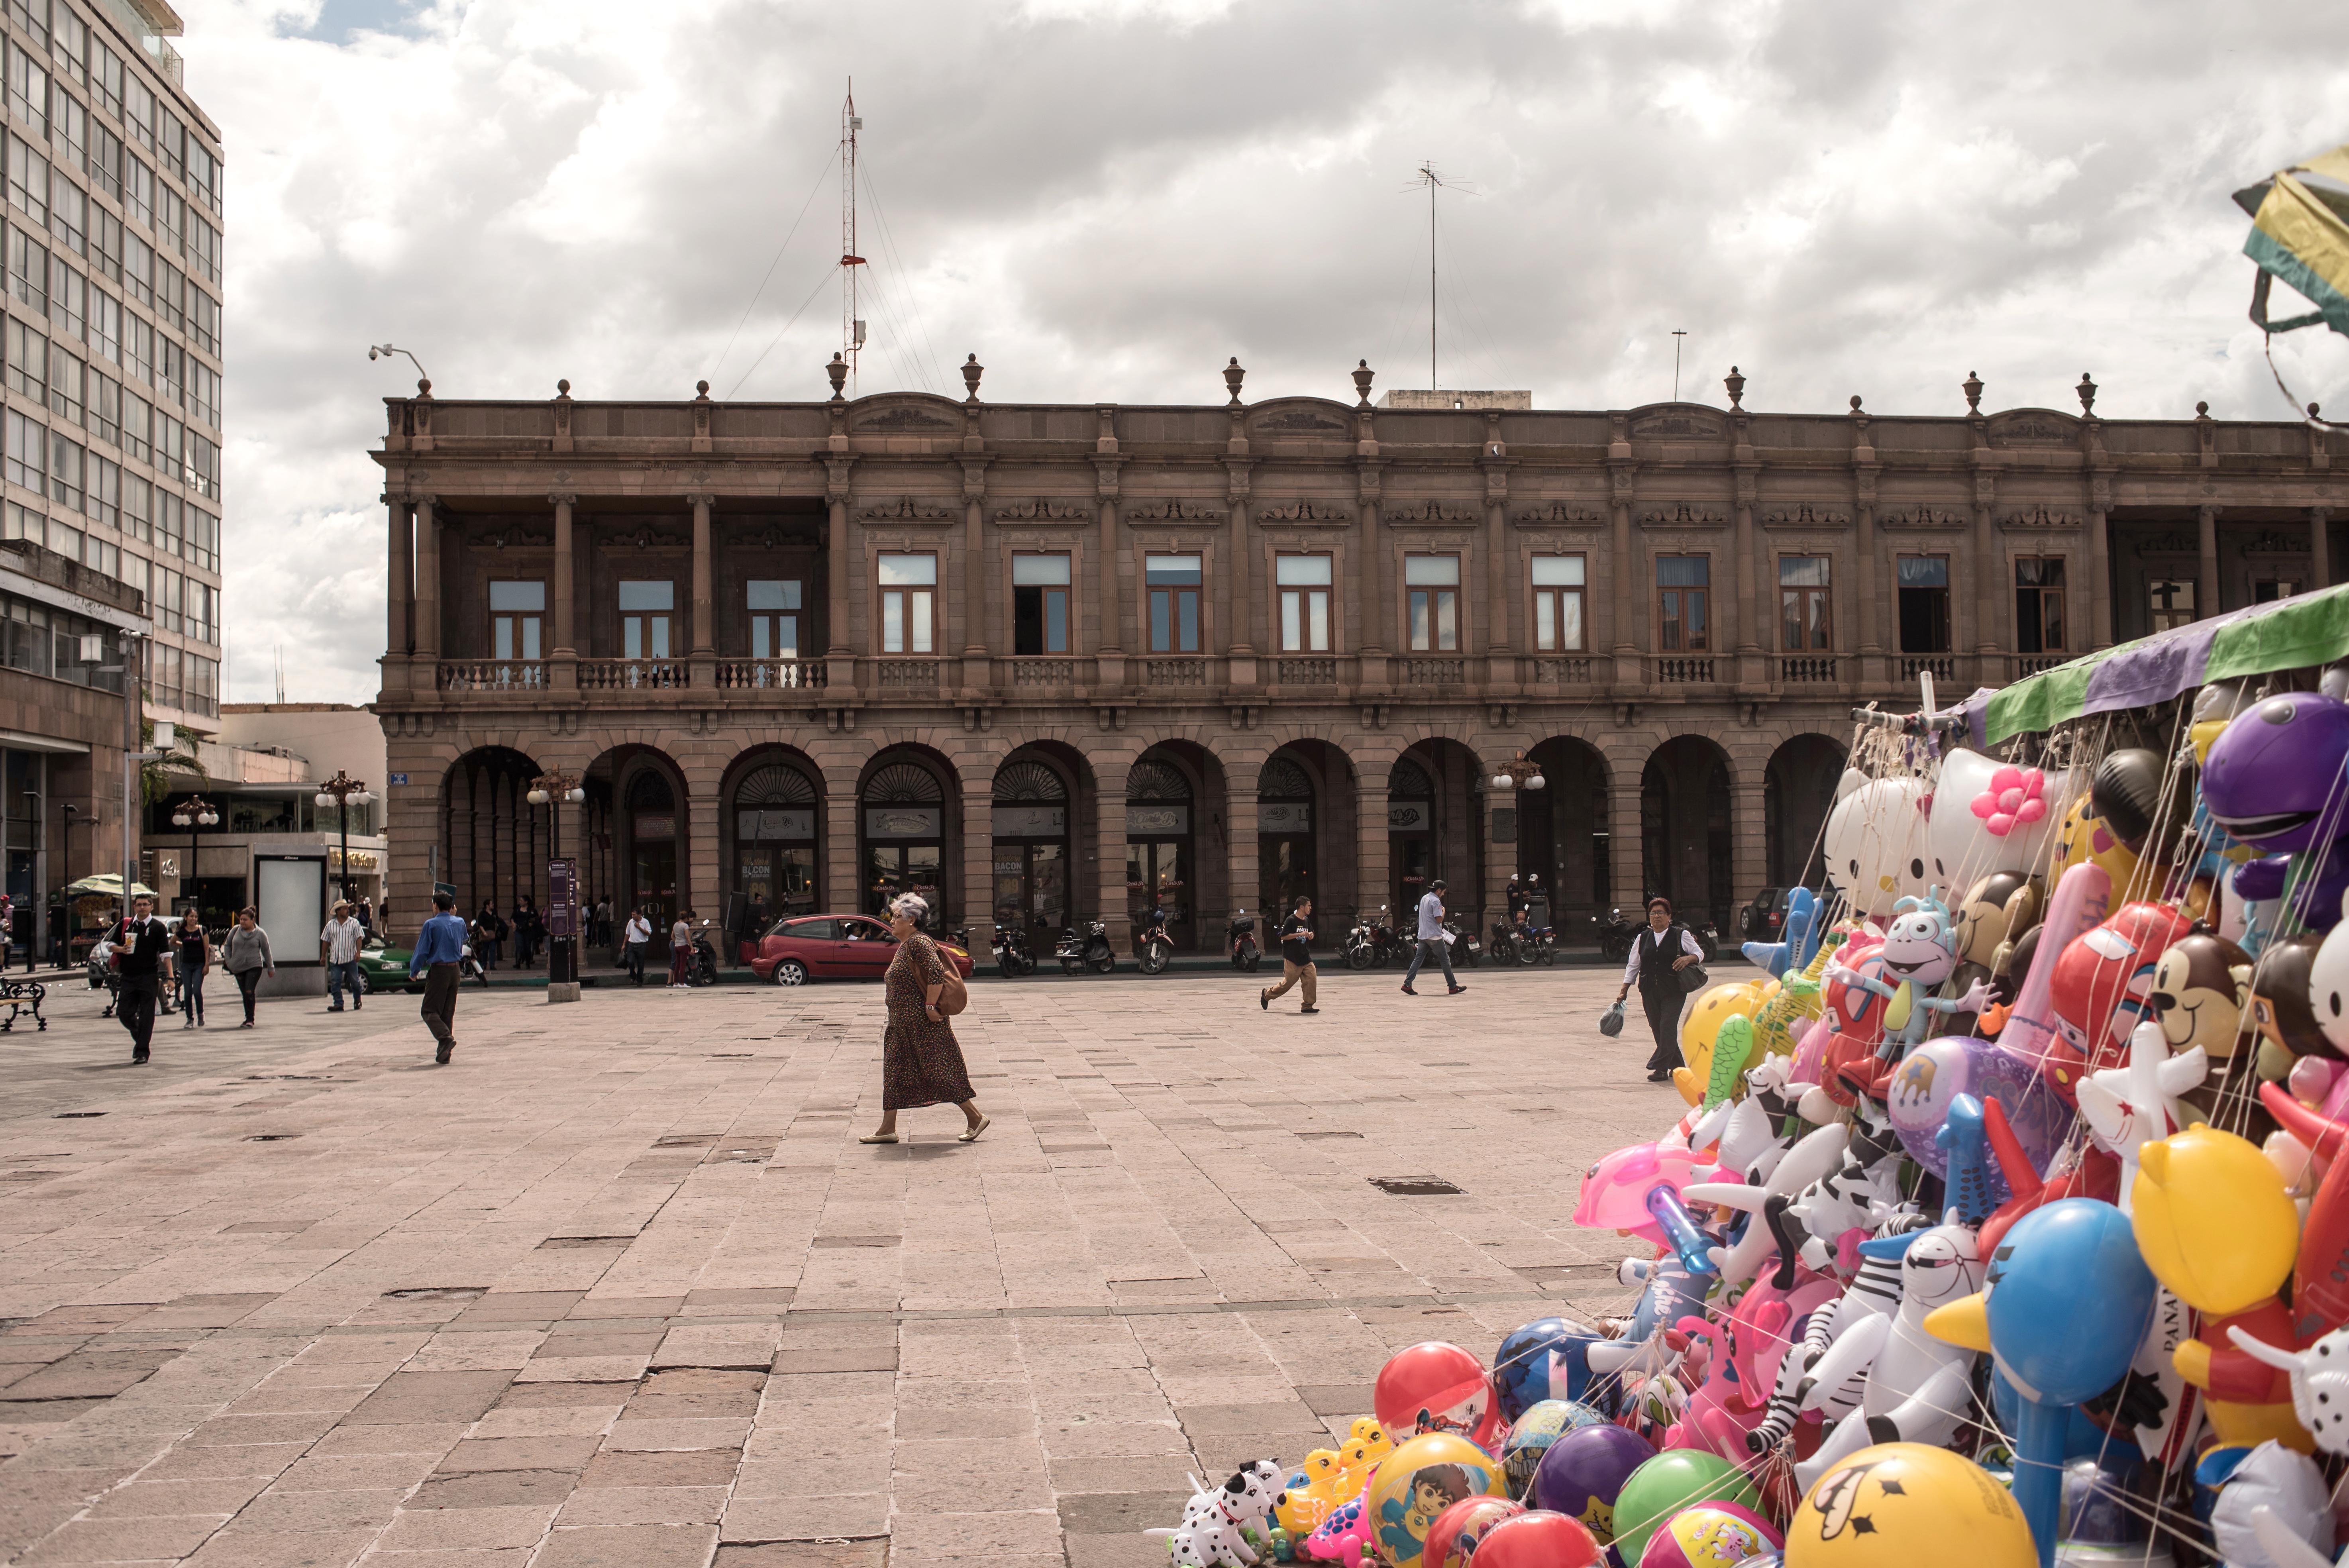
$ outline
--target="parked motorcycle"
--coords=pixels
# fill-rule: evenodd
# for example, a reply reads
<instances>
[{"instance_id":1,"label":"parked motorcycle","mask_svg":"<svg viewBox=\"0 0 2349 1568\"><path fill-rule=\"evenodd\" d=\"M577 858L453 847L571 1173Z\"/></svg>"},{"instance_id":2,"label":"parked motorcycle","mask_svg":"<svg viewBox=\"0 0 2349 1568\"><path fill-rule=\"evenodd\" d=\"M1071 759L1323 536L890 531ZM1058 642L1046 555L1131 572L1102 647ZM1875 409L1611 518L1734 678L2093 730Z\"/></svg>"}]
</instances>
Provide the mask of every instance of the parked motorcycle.
<instances>
[{"instance_id":1,"label":"parked motorcycle","mask_svg":"<svg viewBox=\"0 0 2349 1568\"><path fill-rule=\"evenodd\" d=\"M1362 970L1406 961L1403 947L1388 922L1389 906L1382 905L1378 908L1376 919L1365 917L1353 926L1345 939L1342 956L1350 968Z\"/></svg>"},{"instance_id":2,"label":"parked motorcycle","mask_svg":"<svg viewBox=\"0 0 2349 1568\"><path fill-rule=\"evenodd\" d=\"M695 987L715 985L719 982L717 954L709 934L710 923L705 920L692 935L691 954L687 969L687 983Z\"/></svg>"},{"instance_id":3,"label":"parked motorcycle","mask_svg":"<svg viewBox=\"0 0 2349 1568\"><path fill-rule=\"evenodd\" d=\"M1106 934L1107 929L1104 921L1095 919L1086 923L1086 930L1081 933L1073 925L1065 929L1056 947L1055 954L1065 974L1075 974L1081 966L1100 974L1109 974L1114 969L1114 955Z\"/></svg>"},{"instance_id":4,"label":"parked motorcycle","mask_svg":"<svg viewBox=\"0 0 2349 1568\"><path fill-rule=\"evenodd\" d=\"M1164 972L1174 954L1171 938L1166 930L1167 912L1164 907L1152 909L1143 930L1136 937L1137 954L1142 973L1154 976Z\"/></svg>"},{"instance_id":5,"label":"parked motorcycle","mask_svg":"<svg viewBox=\"0 0 2349 1568\"><path fill-rule=\"evenodd\" d=\"M470 943L461 947L460 965L460 985L466 978L474 978L485 988L490 985L485 971Z\"/></svg>"},{"instance_id":6,"label":"parked motorcycle","mask_svg":"<svg viewBox=\"0 0 2349 1568\"><path fill-rule=\"evenodd\" d=\"M1514 964L1519 962L1520 943L1518 927L1510 918L1495 920L1492 927L1487 950L1496 965Z\"/></svg>"},{"instance_id":7,"label":"parked motorcycle","mask_svg":"<svg viewBox=\"0 0 2349 1568\"><path fill-rule=\"evenodd\" d=\"M1014 926L999 924L994 928L991 945L999 974L1006 978L1017 978L1033 972L1037 962L1029 950L1025 931Z\"/></svg>"},{"instance_id":8,"label":"parked motorcycle","mask_svg":"<svg viewBox=\"0 0 2349 1568\"><path fill-rule=\"evenodd\" d=\"M1690 927L1703 951L1703 961L1709 965L1715 960L1720 944L1720 936L1717 925L1709 919Z\"/></svg>"},{"instance_id":9,"label":"parked motorcycle","mask_svg":"<svg viewBox=\"0 0 2349 1568\"><path fill-rule=\"evenodd\" d=\"M1227 951L1234 969L1254 974L1259 966L1261 955L1256 934L1256 920L1243 909L1237 911L1226 930Z\"/></svg>"},{"instance_id":10,"label":"parked motorcycle","mask_svg":"<svg viewBox=\"0 0 2349 1568\"><path fill-rule=\"evenodd\" d=\"M1456 919L1447 919L1443 923L1444 929L1453 934L1452 954L1456 965L1471 967L1480 966L1484 956L1484 946L1471 928L1464 928Z\"/></svg>"},{"instance_id":11,"label":"parked motorcycle","mask_svg":"<svg viewBox=\"0 0 2349 1568\"><path fill-rule=\"evenodd\" d=\"M1611 962L1628 961L1640 928L1626 921L1621 908L1618 906L1610 910L1603 921L1597 914L1592 917L1601 954Z\"/></svg>"},{"instance_id":12,"label":"parked motorcycle","mask_svg":"<svg viewBox=\"0 0 2349 1568\"><path fill-rule=\"evenodd\" d=\"M1528 923L1527 936L1521 948L1525 954L1521 961L1527 964L1554 965L1557 958L1556 929L1548 925L1534 925Z\"/></svg>"}]
</instances>

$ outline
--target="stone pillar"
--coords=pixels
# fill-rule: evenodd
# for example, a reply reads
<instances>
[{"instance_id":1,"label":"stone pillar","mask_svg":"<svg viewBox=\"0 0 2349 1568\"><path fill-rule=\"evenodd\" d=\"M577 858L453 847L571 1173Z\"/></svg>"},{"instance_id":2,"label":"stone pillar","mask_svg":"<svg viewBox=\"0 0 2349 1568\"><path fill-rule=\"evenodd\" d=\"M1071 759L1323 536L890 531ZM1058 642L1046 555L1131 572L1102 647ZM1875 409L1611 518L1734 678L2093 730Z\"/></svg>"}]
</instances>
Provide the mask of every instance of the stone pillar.
<instances>
[{"instance_id":1,"label":"stone pillar","mask_svg":"<svg viewBox=\"0 0 2349 1568\"><path fill-rule=\"evenodd\" d=\"M974 963L983 962L990 952L993 928L994 892L992 852L992 770L981 766L976 779L965 773L962 803L964 858L961 879L963 890L960 924L968 925Z\"/></svg>"},{"instance_id":2,"label":"stone pillar","mask_svg":"<svg viewBox=\"0 0 2349 1568\"><path fill-rule=\"evenodd\" d=\"M1237 480L1232 484L1229 506L1231 523L1226 575L1229 583L1230 607L1226 629L1230 655L1246 660L1255 653L1257 600L1252 590L1253 554L1256 547L1252 525L1252 506L1244 484Z\"/></svg>"},{"instance_id":3,"label":"stone pillar","mask_svg":"<svg viewBox=\"0 0 2349 1568\"><path fill-rule=\"evenodd\" d=\"M1733 550L1735 561L1735 601L1738 624L1735 642L1738 681L1742 684L1762 683L1764 677L1764 647L1757 609L1756 564L1756 541L1752 503L1742 493L1733 504ZM1739 475L1739 490L1744 492L1753 481L1745 474Z\"/></svg>"},{"instance_id":4,"label":"stone pillar","mask_svg":"<svg viewBox=\"0 0 2349 1568\"><path fill-rule=\"evenodd\" d=\"M2311 589L2322 589L2331 585L2329 525L2330 509L2323 507L2310 509L2309 519L2312 572Z\"/></svg>"},{"instance_id":5,"label":"stone pillar","mask_svg":"<svg viewBox=\"0 0 2349 1568\"><path fill-rule=\"evenodd\" d=\"M850 641L850 587L855 563L852 561L848 519L849 497L845 488L836 482L827 492L829 520L826 566L828 590L826 683L827 690L843 696L853 694L855 687L854 651ZM851 835L851 858L853 861L854 838ZM847 885L857 886L854 879Z\"/></svg>"},{"instance_id":6,"label":"stone pillar","mask_svg":"<svg viewBox=\"0 0 2349 1568\"><path fill-rule=\"evenodd\" d=\"M1513 596L1509 590L1509 563L1506 559L1506 504L1501 500L1488 502L1485 536L1487 646L1493 657L1493 679L1514 680L1510 611Z\"/></svg>"},{"instance_id":7,"label":"stone pillar","mask_svg":"<svg viewBox=\"0 0 2349 1568\"><path fill-rule=\"evenodd\" d=\"M2110 646L2113 641L2113 609L2111 593L2110 534L2107 508L2092 504L2087 514L2088 542L2087 558L2091 645L2091 651L2100 651Z\"/></svg>"},{"instance_id":8,"label":"stone pillar","mask_svg":"<svg viewBox=\"0 0 2349 1568\"><path fill-rule=\"evenodd\" d=\"M1118 510L1114 501L1103 500L1099 502L1096 552L1098 608L1096 652L1112 655L1122 652L1123 616L1119 573Z\"/></svg>"},{"instance_id":9,"label":"stone pillar","mask_svg":"<svg viewBox=\"0 0 2349 1568\"><path fill-rule=\"evenodd\" d=\"M695 911L696 918L720 921L723 912L721 866L721 770L703 773L684 772L686 790L687 865L683 882L687 903ZM721 931L712 941L726 963L730 938Z\"/></svg>"},{"instance_id":10,"label":"stone pillar","mask_svg":"<svg viewBox=\"0 0 2349 1568\"><path fill-rule=\"evenodd\" d=\"M1733 919L1735 905L1768 881L1766 800L1766 751L1758 748L1751 758L1732 756L1732 886L1729 892L1730 913ZM1723 929L1723 945L1733 950L1738 943L1725 925ZM1945 887L1940 895L1946 899L1952 896Z\"/></svg>"},{"instance_id":11,"label":"stone pillar","mask_svg":"<svg viewBox=\"0 0 2349 1568\"><path fill-rule=\"evenodd\" d=\"M441 586L436 495L416 497L416 579L414 597L414 648L417 662L424 666L422 689L438 689L437 663L440 655L441 630Z\"/></svg>"},{"instance_id":12,"label":"stone pillar","mask_svg":"<svg viewBox=\"0 0 2349 1568\"><path fill-rule=\"evenodd\" d=\"M1378 497L1366 494L1361 502L1360 567L1361 593L1361 624L1354 641L1361 651L1360 683L1366 691L1383 691L1388 684L1385 637L1393 625L1394 604L1385 596L1384 573L1387 548Z\"/></svg>"},{"instance_id":13,"label":"stone pillar","mask_svg":"<svg viewBox=\"0 0 2349 1568\"><path fill-rule=\"evenodd\" d=\"M1883 652L1879 617L1879 603L1897 603L1887 592L1883 562L1879 557L1876 524L1876 505L1864 500L1855 507L1856 549L1854 595L1856 603L1858 664L1857 676L1861 685L1874 685L1883 679Z\"/></svg>"},{"instance_id":14,"label":"stone pillar","mask_svg":"<svg viewBox=\"0 0 2349 1568\"><path fill-rule=\"evenodd\" d=\"M1625 908L1627 918L1638 924L1638 909L1647 893L1643 859L1642 787L1644 755L1630 758L1612 752L1608 755L1610 876L1614 905Z\"/></svg>"},{"instance_id":15,"label":"stone pillar","mask_svg":"<svg viewBox=\"0 0 2349 1568\"><path fill-rule=\"evenodd\" d=\"M1642 685L1639 648L1633 634L1640 618L1640 603L1635 595L1635 546L1630 501L1619 477L1618 494L1611 506L1610 551L1611 614L1614 626L1613 638L1614 683L1620 687L1634 688Z\"/></svg>"},{"instance_id":16,"label":"stone pillar","mask_svg":"<svg viewBox=\"0 0 2349 1568\"><path fill-rule=\"evenodd\" d=\"M548 497L554 507L553 625L550 653L553 686L558 689L577 689L576 579L573 511L575 495L558 493Z\"/></svg>"},{"instance_id":17,"label":"stone pillar","mask_svg":"<svg viewBox=\"0 0 2349 1568\"><path fill-rule=\"evenodd\" d=\"M410 653L413 604L412 552L413 532L408 500L393 499L388 502L388 524L387 649L383 664L383 686L386 692L405 689L407 683L407 663Z\"/></svg>"},{"instance_id":18,"label":"stone pillar","mask_svg":"<svg viewBox=\"0 0 2349 1568\"><path fill-rule=\"evenodd\" d=\"M966 500L966 533L963 554L965 639L963 656L965 662L964 685L978 688L991 684L987 661L989 655L989 627L988 624L988 607L991 600L989 588L996 576L986 558L982 498L972 496Z\"/></svg>"},{"instance_id":19,"label":"stone pillar","mask_svg":"<svg viewBox=\"0 0 2349 1568\"><path fill-rule=\"evenodd\" d=\"M1224 929L1234 909L1245 908L1258 913L1257 936L1260 951L1266 947L1268 910L1263 908L1258 841L1259 826L1257 779L1262 760L1252 754L1245 758L1225 758L1229 799L1226 810L1227 857L1226 908L1220 911L1196 909L1195 924L1201 952L1216 952L1224 939Z\"/></svg>"},{"instance_id":20,"label":"stone pillar","mask_svg":"<svg viewBox=\"0 0 2349 1568\"><path fill-rule=\"evenodd\" d=\"M1096 845L1099 862L1093 911L1082 908L1081 894L1072 878L1071 892L1078 917L1092 913L1105 923L1112 954L1123 956L1131 952L1131 935L1127 888L1126 773L1131 758L1094 758L1098 789Z\"/></svg>"},{"instance_id":21,"label":"stone pillar","mask_svg":"<svg viewBox=\"0 0 2349 1568\"><path fill-rule=\"evenodd\" d=\"M2217 524L2220 510L2218 506L2205 504L2199 509L2199 560L2197 619L2209 618L2221 612Z\"/></svg>"},{"instance_id":22,"label":"stone pillar","mask_svg":"<svg viewBox=\"0 0 2349 1568\"><path fill-rule=\"evenodd\" d=\"M712 494L698 494L688 497L692 509L692 628L690 652L695 664L704 664L714 658L714 573L711 530ZM697 678L696 685L706 684Z\"/></svg>"},{"instance_id":23,"label":"stone pillar","mask_svg":"<svg viewBox=\"0 0 2349 1568\"><path fill-rule=\"evenodd\" d=\"M822 908L844 912L864 913L866 906L858 854L860 806L854 790L858 769L853 765L825 774L825 848Z\"/></svg>"},{"instance_id":24,"label":"stone pillar","mask_svg":"<svg viewBox=\"0 0 2349 1568\"><path fill-rule=\"evenodd\" d=\"M1393 762L1391 758L1365 765L1357 776L1358 866L1356 905L1363 919L1381 905L1392 902L1390 820L1388 802L1388 777ZM1329 923L1316 927L1333 950L1344 936L1334 910L1326 914L1317 907L1317 915Z\"/></svg>"},{"instance_id":25,"label":"stone pillar","mask_svg":"<svg viewBox=\"0 0 2349 1568\"><path fill-rule=\"evenodd\" d=\"M2005 567L1998 549L1993 507L1990 500L1978 498L1974 509L1973 548L1976 599L1973 645L1979 660L1980 682L1992 682L2002 679L1998 609ZM1957 693L1937 693L1937 701L1955 700Z\"/></svg>"}]
</instances>

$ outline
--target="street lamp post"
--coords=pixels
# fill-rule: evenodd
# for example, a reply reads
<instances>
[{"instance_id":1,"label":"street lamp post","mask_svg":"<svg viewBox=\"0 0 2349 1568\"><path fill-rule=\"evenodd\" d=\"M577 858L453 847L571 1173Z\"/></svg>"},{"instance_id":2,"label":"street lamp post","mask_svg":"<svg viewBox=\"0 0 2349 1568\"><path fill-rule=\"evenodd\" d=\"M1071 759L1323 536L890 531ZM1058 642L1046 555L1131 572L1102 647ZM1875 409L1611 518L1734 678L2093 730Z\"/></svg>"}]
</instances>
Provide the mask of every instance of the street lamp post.
<instances>
[{"instance_id":1,"label":"street lamp post","mask_svg":"<svg viewBox=\"0 0 2349 1568\"><path fill-rule=\"evenodd\" d=\"M577 981L576 955L578 898L574 874L560 891L553 884L554 867L564 863L560 849L560 812L563 803L579 804L586 799L580 777L554 769L533 779L524 799L531 805L548 808L550 827L549 939L549 1000L576 999Z\"/></svg>"},{"instance_id":2,"label":"street lamp post","mask_svg":"<svg viewBox=\"0 0 2349 1568\"><path fill-rule=\"evenodd\" d=\"M1513 760L1496 765L1488 783L1495 791L1510 791L1514 796L1524 791L1537 791L1546 789L1547 783L1539 764L1527 759L1523 752L1518 752ZM1521 820L1515 834L1521 861L1525 840Z\"/></svg>"},{"instance_id":3,"label":"street lamp post","mask_svg":"<svg viewBox=\"0 0 2349 1568\"><path fill-rule=\"evenodd\" d=\"M337 807L340 843L341 898L347 903L356 903L349 869L348 830L348 809L353 804L367 804L375 798L362 781L352 779L339 768L335 778L320 785L314 802L322 810L330 805Z\"/></svg>"},{"instance_id":4,"label":"street lamp post","mask_svg":"<svg viewBox=\"0 0 2349 1568\"><path fill-rule=\"evenodd\" d=\"M216 810L200 796L191 796L175 809L171 819L174 825L189 830L191 835L190 866L188 881L191 887L197 882L197 856L201 841L195 830L200 826L212 826L219 822L220 817ZM200 922L202 915L200 892L194 895Z\"/></svg>"}]
</instances>

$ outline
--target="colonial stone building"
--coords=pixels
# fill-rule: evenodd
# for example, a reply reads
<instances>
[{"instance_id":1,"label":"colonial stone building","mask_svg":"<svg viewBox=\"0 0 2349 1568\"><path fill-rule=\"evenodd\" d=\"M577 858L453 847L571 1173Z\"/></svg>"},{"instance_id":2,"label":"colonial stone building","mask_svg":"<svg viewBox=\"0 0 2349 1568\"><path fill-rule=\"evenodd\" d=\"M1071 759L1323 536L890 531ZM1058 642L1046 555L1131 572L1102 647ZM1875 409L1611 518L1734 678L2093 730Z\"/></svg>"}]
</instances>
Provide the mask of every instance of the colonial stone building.
<instances>
[{"instance_id":1,"label":"colonial stone building","mask_svg":"<svg viewBox=\"0 0 2349 1568\"><path fill-rule=\"evenodd\" d=\"M1236 361L1223 406L991 405L974 356L966 401L890 393L828 403L580 402L392 399L384 447L391 586L380 717L388 738L390 892L402 925L422 913L436 872L470 907L543 892L552 823L523 796L544 769L580 774L588 797L560 826L589 892L750 924L782 913L868 911L904 887L929 893L949 924L1108 919L1120 942L1149 908L1164 907L1179 943L1215 950L1230 913L1315 894L1326 943L1356 907L1407 906L1433 875L1448 879L1454 907L1490 919L1510 872L1538 872L1570 940L1604 907L1653 889L1722 920L1763 886L1802 877L1861 702L1914 703L1920 672L1958 694L2189 617L2328 582L2336 490L2325 433L2298 423L2112 420L2040 408L1984 413L1971 377L1964 412L1936 418L1752 412L1733 372L1727 405L1549 412L1462 395L1456 407L1373 407L1364 366L1352 401L1245 398ZM1541 789L1494 785L1519 757L1540 767Z\"/></svg>"}]
</instances>

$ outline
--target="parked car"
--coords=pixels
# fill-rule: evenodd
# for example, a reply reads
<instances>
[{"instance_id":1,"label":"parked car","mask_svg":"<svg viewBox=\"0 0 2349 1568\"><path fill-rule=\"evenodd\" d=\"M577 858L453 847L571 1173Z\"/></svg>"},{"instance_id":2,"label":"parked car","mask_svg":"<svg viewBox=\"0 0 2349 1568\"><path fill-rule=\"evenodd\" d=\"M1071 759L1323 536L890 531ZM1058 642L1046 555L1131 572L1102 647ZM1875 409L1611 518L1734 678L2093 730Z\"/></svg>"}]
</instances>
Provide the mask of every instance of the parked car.
<instances>
[{"instance_id":1,"label":"parked car","mask_svg":"<svg viewBox=\"0 0 2349 1568\"><path fill-rule=\"evenodd\" d=\"M412 949L388 947L380 938L371 938L363 945L358 961L362 982L367 994L405 990L409 987L409 968ZM422 989L420 981L415 988Z\"/></svg>"},{"instance_id":2,"label":"parked car","mask_svg":"<svg viewBox=\"0 0 2349 1568\"><path fill-rule=\"evenodd\" d=\"M818 978L881 978L894 956L897 946L887 925L869 916L849 914L789 917L777 921L756 944L741 943L742 955L759 979L783 985L798 985ZM963 947L940 937L937 944L967 981L973 968L969 954Z\"/></svg>"},{"instance_id":3,"label":"parked car","mask_svg":"<svg viewBox=\"0 0 2349 1568\"><path fill-rule=\"evenodd\" d=\"M1773 942L1779 939L1787 910L1790 888L1764 887L1741 911L1739 916L1740 941Z\"/></svg>"}]
</instances>

